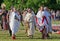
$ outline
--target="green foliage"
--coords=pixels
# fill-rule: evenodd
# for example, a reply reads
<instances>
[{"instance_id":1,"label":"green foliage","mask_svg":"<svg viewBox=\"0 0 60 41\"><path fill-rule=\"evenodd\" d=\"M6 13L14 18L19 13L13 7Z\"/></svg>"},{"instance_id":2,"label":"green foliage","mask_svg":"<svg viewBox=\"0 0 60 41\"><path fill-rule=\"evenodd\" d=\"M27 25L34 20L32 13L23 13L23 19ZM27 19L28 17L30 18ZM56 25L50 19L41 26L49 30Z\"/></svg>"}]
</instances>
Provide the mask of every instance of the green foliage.
<instances>
[{"instance_id":1,"label":"green foliage","mask_svg":"<svg viewBox=\"0 0 60 41\"><path fill-rule=\"evenodd\" d=\"M0 4L1 6L1 4L3 1L4 0L0 0ZM0 7L0 8L1 8L2 7Z\"/></svg>"},{"instance_id":2,"label":"green foliage","mask_svg":"<svg viewBox=\"0 0 60 41\"><path fill-rule=\"evenodd\" d=\"M41 5L42 4L49 7L50 8L57 10L55 9L60 9L59 6L60 8L60 1L58 0L2 0L4 1L1 0L0 2L2 2L6 4L6 9L10 9L11 6L15 6L17 9L21 9L22 10L27 8L28 7L32 8L36 13L38 9Z\"/></svg>"}]
</instances>

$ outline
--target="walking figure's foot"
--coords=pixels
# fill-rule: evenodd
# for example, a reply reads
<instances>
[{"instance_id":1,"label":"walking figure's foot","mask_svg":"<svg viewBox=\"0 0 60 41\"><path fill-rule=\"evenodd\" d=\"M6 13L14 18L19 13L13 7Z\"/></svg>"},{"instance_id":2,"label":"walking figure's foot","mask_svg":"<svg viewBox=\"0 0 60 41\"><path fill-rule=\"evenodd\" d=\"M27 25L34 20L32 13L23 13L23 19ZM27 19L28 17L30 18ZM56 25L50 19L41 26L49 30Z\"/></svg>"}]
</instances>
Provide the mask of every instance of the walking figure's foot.
<instances>
[{"instance_id":1,"label":"walking figure's foot","mask_svg":"<svg viewBox=\"0 0 60 41\"><path fill-rule=\"evenodd\" d=\"M12 36L13 41L15 38L16 40L15 36Z\"/></svg>"},{"instance_id":2,"label":"walking figure's foot","mask_svg":"<svg viewBox=\"0 0 60 41\"><path fill-rule=\"evenodd\" d=\"M32 40L33 36L34 35L29 35L29 39L30 37Z\"/></svg>"}]
</instances>

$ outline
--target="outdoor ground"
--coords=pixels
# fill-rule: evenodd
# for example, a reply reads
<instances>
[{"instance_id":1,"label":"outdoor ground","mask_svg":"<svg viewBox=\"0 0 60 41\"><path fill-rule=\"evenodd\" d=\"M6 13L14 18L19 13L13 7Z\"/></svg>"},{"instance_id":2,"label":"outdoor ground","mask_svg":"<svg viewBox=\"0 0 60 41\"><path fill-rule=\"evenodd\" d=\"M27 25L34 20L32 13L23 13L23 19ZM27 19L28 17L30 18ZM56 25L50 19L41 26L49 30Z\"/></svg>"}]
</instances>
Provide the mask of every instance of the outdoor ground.
<instances>
[{"instance_id":1,"label":"outdoor ground","mask_svg":"<svg viewBox=\"0 0 60 41\"><path fill-rule=\"evenodd\" d=\"M0 41L56 41L60 41L60 34L56 34L54 33L49 35L52 36L48 39L41 39L41 33L40 32L36 30L34 35L33 39L29 39L31 38L27 37L27 34L26 34L23 26L22 25L16 35L16 39L14 40L12 40L10 36L9 35L8 31L6 30L1 30L0 28Z\"/></svg>"}]
</instances>

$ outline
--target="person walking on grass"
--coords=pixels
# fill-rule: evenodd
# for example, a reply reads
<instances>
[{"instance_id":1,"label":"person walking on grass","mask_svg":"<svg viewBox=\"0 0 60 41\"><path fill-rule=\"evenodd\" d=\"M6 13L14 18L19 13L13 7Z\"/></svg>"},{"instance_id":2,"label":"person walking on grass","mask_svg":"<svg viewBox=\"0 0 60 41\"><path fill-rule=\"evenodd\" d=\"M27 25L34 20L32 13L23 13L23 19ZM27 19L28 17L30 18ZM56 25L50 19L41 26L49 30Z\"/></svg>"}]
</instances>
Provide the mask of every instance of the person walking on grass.
<instances>
[{"instance_id":1,"label":"person walking on grass","mask_svg":"<svg viewBox=\"0 0 60 41\"><path fill-rule=\"evenodd\" d=\"M2 18L1 19L1 26L2 30L7 30L8 29L7 26L7 18L6 18L8 11L6 10L6 6L3 2L1 5L1 10L0 14Z\"/></svg>"},{"instance_id":2,"label":"person walking on grass","mask_svg":"<svg viewBox=\"0 0 60 41\"><path fill-rule=\"evenodd\" d=\"M45 13L44 10L44 6L40 6L39 10L36 16L36 22L37 26L39 29L39 30L42 34L42 39L46 39L47 38L47 34L48 28L47 29L48 25L47 27L48 22L46 16L43 14Z\"/></svg>"},{"instance_id":3,"label":"person walking on grass","mask_svg":"<svg viewBox=\"0 0 60 41\"><path fill-rule=\"evenodd\" d=\"M44 9L45 15L48 21L48 30L47 37L49 37L49 33L52 33L52 29L51 20L51 15L49 11L48 7L44 7Z\"/></svg>"},{"instance_id":4,"label":"person walking on grass","mask_svg":"<svg viewBox=\"0 0 60 41\"><path fill-rule=\"evenodd\" d=\"M17 32L20 25L20 13L16 11L15 7L14 9L13 7L12 12L10 15L10 20L9 18L10 23L9 21L10 28L12 32L12 39L16 39L15 36L16 32Z\"/></svg>"},{"instance_id":5,"label":"person walking on grass","mask_svg":"<svg viewBox=\"0 0 60 41\"><path fill-rule=\"evenodd\" d=\"M26 11L28 11L25 17L25 19L24 19L27 25L27 32L29 37L32 38L33 38L34 32L34 28L35 30L34 25L34 18L32 12L32 11L29 7L28 10Z\"/></svg>"}]
</instances>

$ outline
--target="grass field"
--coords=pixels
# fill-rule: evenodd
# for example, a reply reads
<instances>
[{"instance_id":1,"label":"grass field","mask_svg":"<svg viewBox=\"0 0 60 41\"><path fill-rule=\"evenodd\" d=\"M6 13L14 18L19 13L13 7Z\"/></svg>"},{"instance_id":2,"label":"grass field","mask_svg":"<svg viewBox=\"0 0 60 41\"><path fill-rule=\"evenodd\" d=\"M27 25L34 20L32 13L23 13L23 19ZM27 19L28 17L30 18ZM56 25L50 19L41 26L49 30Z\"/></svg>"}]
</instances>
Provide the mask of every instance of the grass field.
<instances>
[{"instance_id":1,"label":"grass field","mask_svg":"<svg viewBox=\"0 0 60 41\"><path fill-rule=\"evenodd\" d=\"M53 21L55 20L52 20L52 24L60 24L60 20L56 21L58 20Z\"/></svg>"},{"instance_id":2,"label":"grass field","mask_svg":"<svg viewBox=\"0 0 60 41\"><path fill-rule=\"evenodd\" d=\"M35 33L33 39L29 39L31 38L27 37L27 34L26 34L23 26L22 25L16 34L16 39L14 40L12 40L10 36L9 35L8 31L6 30L1 30L0 28L0 41L56 41L60 41L60 34L50 34L51 37L48 39L41 39L41 33L39 31L35 30ZM54 22L53 21L53 23L54 23Z\"/></svg>"}]
</instances>

